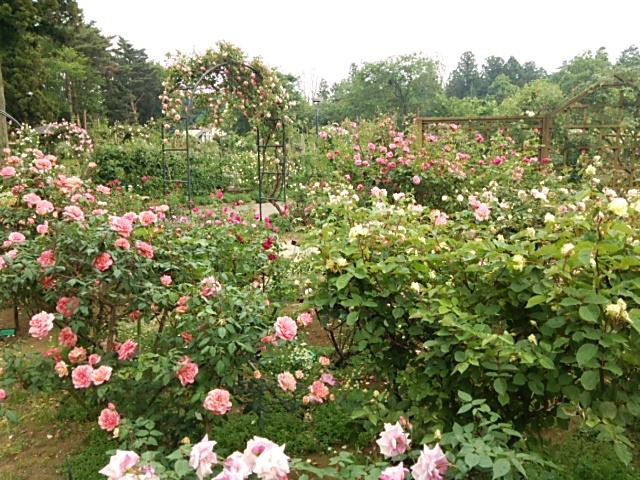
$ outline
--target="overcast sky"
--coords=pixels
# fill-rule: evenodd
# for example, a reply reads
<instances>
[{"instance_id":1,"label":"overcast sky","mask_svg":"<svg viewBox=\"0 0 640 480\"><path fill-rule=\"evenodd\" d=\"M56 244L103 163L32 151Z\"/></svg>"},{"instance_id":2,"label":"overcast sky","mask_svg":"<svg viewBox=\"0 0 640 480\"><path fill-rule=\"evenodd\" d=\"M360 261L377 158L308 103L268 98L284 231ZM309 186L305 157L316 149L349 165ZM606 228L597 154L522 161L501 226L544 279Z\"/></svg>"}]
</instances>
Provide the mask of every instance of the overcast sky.
<instances>
[{"instance_id":1,"label":"overcast sky","mask_svg":"<svg viewBox=\"0 0 640 480\"><path fill-rule=\"evenodd\" d=\"M377 60L393 55L416 52L440 60L445 77L454 68L461 53L467 50L473 51L479 63L488 55L513 56L522 62L531 60L551 72L575 55L604 46L614 60L624 48L632 44L640 46L640 0L552 0L438 0L392 0L378 1L328 0L311 2L303 0L78 0L87 20L93 20L106 35L121 35L139 48L144 48L152 59L163 62L169 51L200 52L222 40L230 41L244 49L251 56L260 56L268 64L301 77L301 87L309 93L322 77L331 83L346 77L351 63Z\"/></svg>"}]
</instances>

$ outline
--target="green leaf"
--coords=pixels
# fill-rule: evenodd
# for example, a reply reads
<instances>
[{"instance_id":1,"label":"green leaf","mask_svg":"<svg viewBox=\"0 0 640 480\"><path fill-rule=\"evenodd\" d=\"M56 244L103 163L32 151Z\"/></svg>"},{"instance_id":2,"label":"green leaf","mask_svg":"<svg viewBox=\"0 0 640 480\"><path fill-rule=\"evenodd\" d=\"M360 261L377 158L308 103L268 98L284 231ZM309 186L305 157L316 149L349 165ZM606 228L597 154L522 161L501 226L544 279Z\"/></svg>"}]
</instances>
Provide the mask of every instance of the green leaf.
<instances>
[{"instance_id":1,"label":"green leaf","mask_svg":"<svg viewBox=\"0 0 640 480\"><path fill-rule=\"evenodd\" d=\"M525 308L531 308L535 306L545 302L547 296L543 295L536 295L534 296L529 298Z\"/></svg>"},{"instance_id":2,"label":"green leaf","mask_svg":"<svg viewBox=\"0 0 640 480\"><path fill-rule=\"evenodd\" d=\"M460 389L457 393L458 396L462 402L471 402L472 400L472 396L469 394L463 391L460 391Z\"/></svg>"},{"instance_id":3,"label":"green leaf","mask_svg":"<svg viewBox=\"0 0 640 480\"><path fill-rule=\"evenodd\" d=\"M344 289L353 277L354 276L350 273L346 273L337 278L337 279L335 284L337 289L340 290Z\"/></svg>"},{"instance_id":4,"label":"green leaf","mask_svg":"<svg viewBox=\"0 0 640 480\"><path fill-rule=\"evenodd\" d=\"M629 465L632 459L632 453L628 447L622 443L616 442L614 445L614 450L619 459L626 465Z\"/></svg>"},{"instance_id":5,"label":"green leaf","mask_svg":"<svg viewBox=\"0 0 640 480\"><path fill-rule=\"evenodd\" d=\"M227 332L225 328L221 326L222 327L218 327L217 331L218 335L220 338L224 338L225 337Z\"/></svg>"},{"instance_id":6,"label":"green leaf","mask_svg":"<svg viewBox=\"0 0 640 480\"><path fill-rule=\"evenodd\" d=\"M594 370L588 370L583 373L580 379L581 384L585 390L594 390L599 383L599 375L598 371Z\"/></svg>"},{"instance_id":7,"label":"green leaf","mask_svg":"<svg viewBox=\"0 0 640 480\"><path fill-rule=\"evenodd\" d=\"M193 469L190 466L188 461L184 459L177 460L174 466L174 471L181 477L186 475L192 472Z\"/></svg>"},{"instance_id":8,"label":"green leaf","mask_svg":"<svg viewBox=\"0 0 640 480\"><path fill-rule=\"evenodd\" d=\"M500 458L494 462L493 467L493 479L500 478L508 474L511 468L511 465L508 459Z\"/></svg>"},{"instance_id":9,"label":"green leaf","mask_svg":"<svg viewBox=\"0 0 640 480\"><path fill-rule=\"evenodd\" d=\"M591 360L595 358L598 353L598 349L596 345L592 344L583 344L578 350L576 354L576 359L580 367L582 367L589 363Z\"/></svg>"},{"instance_id":10,"label":"green leaf","mask_svg":"<svg viewBox=\"0 0 640 480\"><path fill-rule=\"evenodd\" d=\"M505 380L502 378L496 378L493 383L494 390L500 395L502 395L506 393L507 387Z\"/></svg>"},{"instance_id":11,"label":"green leaf","mask_svg":"<svg viewBox=\"0 0 640 480\"><path fill-rule=\"evenodd\" d=\"M464 456L464 460L468 468L471 469L476 466L479 462L480 460L480 456L475 453L471 452L469 452Z\"/></svg>"},{"instance_id":12,"label":"green leaf","mask_svg":"<svg viewBox=\"0 0 640 480\"><path fill-rule=\"evenodd\" d=\"M579 308L579 314L580 318L588 322L593 323L597 322L600 314L600 310L598 306L594 304L588 304L590 305L585 305Z\"/></svg>"},{"instance_id":13,"label":"green leaf","mask_svg":"<svg viewBox=\"0 0 640 480\"><path fill-rule=\"evenodd\" d=\"M612 420L616 418L617 412L617 408L615 403L608 401L604 401L599 404L599 408L601 413L604 418L607 418Z\"/></svg>"}]
</instances>

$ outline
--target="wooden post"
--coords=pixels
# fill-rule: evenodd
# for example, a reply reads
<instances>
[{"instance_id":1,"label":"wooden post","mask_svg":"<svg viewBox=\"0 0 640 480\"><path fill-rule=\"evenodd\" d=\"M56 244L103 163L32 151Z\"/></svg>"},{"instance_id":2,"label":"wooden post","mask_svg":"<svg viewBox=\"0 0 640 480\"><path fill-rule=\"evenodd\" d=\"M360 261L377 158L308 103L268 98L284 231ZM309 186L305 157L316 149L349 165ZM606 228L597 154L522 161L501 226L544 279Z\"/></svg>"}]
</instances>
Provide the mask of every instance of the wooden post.
<instances>
[{"instance_id":1,"label":"wooden post","mask_svg":"<svg viewBox=\"0 0 640 480\"><path fill-rule=\"evenodd\" d=\"M4 115L0 115L0 149L8 144L8 133L7 120ZM4 88L2 72L2 66L0 61L0 111L6 111L6 103L4 93Z\"/></svg>"},{"instance_id":2,"label":"wooden post","mask_svg":"<svg viewBox=\"0 0 640 480\"><path fill-rule=\"evenodd\" d=\"M541 145L540 152L540 159L549 157L550 159L551 153L551 146L552 136L551 136L553 121L553 116L548 114L543 116L542 123Z\"/></svg>"}]
</instances>

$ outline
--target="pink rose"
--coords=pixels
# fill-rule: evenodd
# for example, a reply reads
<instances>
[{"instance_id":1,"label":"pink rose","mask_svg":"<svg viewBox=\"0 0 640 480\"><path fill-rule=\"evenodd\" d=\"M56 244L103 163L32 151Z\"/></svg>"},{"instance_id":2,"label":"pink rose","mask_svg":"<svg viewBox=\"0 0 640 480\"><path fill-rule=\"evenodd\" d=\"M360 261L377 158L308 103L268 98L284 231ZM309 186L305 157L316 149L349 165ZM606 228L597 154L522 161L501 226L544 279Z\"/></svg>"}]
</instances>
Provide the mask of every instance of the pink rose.
<instances>
[{"instance_id":1,"label":"pink rose","mask_svg":"<svg viewBox=\"0 0 640 480\"><path fill-rule=\"evenodd\" d=\"M285 391L289 391L294 392L297 387L297 383L295 377L289 372L287 371L282 373L277 376L278 383L281 389Z\"/></svg>"},{"instance_id":2,"label":"pink rose","mask_svg":"<svg viewBox=\"0 0 640 480\"><path fill-rule=\"evenodd\" d=\"M327 386L320 380L315 380L309 388L311 395L311 399L316 403L322 403L329 395L329 390Z\"/></svg>"},{"instance_id":3,"label":"pink rose","mask_svg":"<svg viewBox=\"0 0 640 480\"><path fill-rule=\"evenodd\" d=\"M58 302L56 309L58 313L62 314L65 318L69 318L74 315L80 306L80 299L76 297L61 297Z\"/></svg>"},{"instance_id":4,"label":"pink rose","mask_svg":"<svg viewBox=\"0 0 640 480\"><path fill-rule=\"evenodd\" d=\"M329 366L331 362L329 358L325 356L321 356L319 359L319 363L324 367L328 367Z\"/></svg>"},{"instance_id":5,"label":"pink rose","mask_svg":"<svg viewBox=\"0 0 640 480\"><path fill-rule=\"evenodd\" d=\"M54 315L43 311L39 313L32 316L29 323L30 325L29 334L34 337L39 339L43 339L47 337L49 333L53 328Z\"/></svg>"},{"instance_id":6,"label":"pink rose","mask_svg":"<svg viewBox=\"0 0 640 480\"><path fill-rule=\"evenodd\" d=\"M0 389L0 401L4 401L8 396L7 392L3 389Z\"/></svg>"},{"instance_id":7,"label":"pink rose","mask_svg":"<svg viewBox=\"0 0 640 480\"><path fill-rule=\"evenodd\" d=\"M447 224L448 222L448 216L446 213L440 212L436 218L435 217L434 224L436 226L442 226Z\"/></svg>"},{"instance_id":8,"label":"pink rose","mask_svg":"<svg viewBox=\"0 0 640 480\"><path fill-rule=\"evenodd\" d=\"M38 234L43 235L47 234L49 230L49 226L48 221L45 221L44 223L37 225L36 230Z\"/></svg>"},{"instance_id":9,"label":"pink rose","mask_svg":"<svg viewBox=\"0 0 640 480\"><path fill-rule=\"evenodd\" d=\"M135 354L138 346L136 342L131 339L127 339L117 350L118 354L118 359L122 361L126 361L131 359Z\"/></svg>"},{"instance_id":10,"label":"pink rose","mask_svg":"<svg viewBox=\"0 0 640 480\"><path fill-rule=\"evenodd\" d=\"M26 202L28 207L31 208L41 201L41 198L36 194L32 192L23 196L23 200Z\"/></svg>"},{"instance_id":11,"label":"pink rose","mask_svg":"<svg viewBox=\"0 0 640 480\"><path fill-rule=\"evenodd\" d=\"M114 231L120 235L124 237L129 237L133 229L133 225L131 220L125 217L110 216L109 220L110 228Z\"/></svg>"},{"instance_id":12,"label":"pink rose","mask_svg":"<svg viewBox=\"0 0 640 480\"><path fill-rule=\"evenodd\" d=\"M26 238L22 233L18 232L13 232L8 235L9 246L16 244L24 243L26 240Z\"/></svg>"},{"instance_id":13,"label":"pink rose","mask_svg":"<svg viewBox=\"0 0 640 480\"><path fill-rule=\"evenodd\" d=\"M223 389L215 389L208 392L203 404L205 409L212 411L216 415L223 415L227 413L231 408L232 404L230 400L230 395L228 391Z\"/></svg>"},{"instance_id":14,"label":"pink rose","mask_svg":"<svg viewBox=\"0 0 640 480\"><path fill-rule=\"evenodd\" d=\"M102 194L106 195L110 195L111 191L111 189L110 188L103 185L99 185L96 187L96 191Z\"/></svg>"},{"instance_id":15,"label":"pink rose","mask_svg":"<svg viewBox=\"0 0 640 480\"><path fill-rule=\"evenodd\" d=\"M336 381L334 377L331 373L326 372L321 375L321 376L320 380L324 383L330 386L334 386L336 383Z\"/></svg>"},{"instance_id":16,"label":"pink rose","mask_svg":"<svg viewBox=\"0 0 640 480\"><path fill-rule=\"evenodd\" d=\"M54 206L50 201L46 200L42 200L37 203L36 208L36 213L39 215L43 216L53 212L54 210Z\"/></svg>"},{"instance_id":17,"label":"pink rose","mask_svg":"<svg viewBox=\"0 0 640 480\"><path fill-rule=\"evenodd\" d=\"M312 314L308 312L305 312L300 314L297 318L297 323L302 326L307 327L312 324L314 318Z\"/></svg>"},{"instance_id":18,"label":"pink rose","mask_svg":"<svg viewBox=\"0 0 640 480\"><path fill-rule=\"evenodd\" d=\"M75 389L80 389L87 388L92 384L92 379L93 367L89 365L81 365L72 370L72 381Z\"/></svg>"},{"instance_id":19,"label":"pink rose","mask_svg":"<svg viewBox=\"0 0 640 480\"><path fill-rule=\"evenodd\" d=\"M95 366L101 361L101 357L99 354L95 353L94 353L90 355L88 361L90 365Z\"/></svg>"},{"instance_id":20,"label":"pink rose","mask_svg":"<svg viewBox=\"0 0 640 480\"><path fill-rule=\"evenodd\" d=\"M392 467L388 467L381 472L380 480L403 480L406 478L406 474L410 471L404 467L403 462L401 462L397 465Z\"/></svg>"},{"instance_id":21,"label":"pink rose","mask_svg":"<svg viewBox=\"0 0 640 480\"><path fill-rule=\"evenodd\" d=\"M409 436L405 433L400 424L397 421L396 424L384 423L384 431L380 433L379 438L376 442L380 448L382 455L388 458L391 458L406 452L411 442Z\"/></svg>"},{"instance_id":22,"label":"pink rose","mask_svg":"<svg viewBox=\"0 0 640 480\"><path fill-rule=\"evenodd\" d=\"M128 451L116 450L116 453L110 457L109 464L100 470L99 473L105 476L110 480L119 480L125 476L130 469L138 465L140 458L134 451Z\"/></svg>"},{"instance_id":23,"label":"pink rose","mask_svg":"<svg viewBox=\"0 0 640 480\"><path fill-rule=\"evenodd\" d=\"M209 440L206 433L202 440L194 445L191 450L189 462L189 465L196 470L196 476L201 480L212 474L212 466L217 463L217 455L212 451L217 442Z\"/></svg>"},{"instance_id":24,"label":"pink rose","mask_svg":"<svg viewBox=\"0 0 640 480\"><path fill-rule=\"evenodd\" d=\"M15 177L16 175L16 171L14 167L10 166L4 166L0 171L0 176L1 176L6 179L8 178Z\"/></svg>"},{"instance_id":25,"label":"pink rose","mask_svg":"<svg viewBox=\"0 0 640 480\"><path fill-rule=\"evenodd\" d=\"M189 384L193 384L198 373L198 365L191 361L189 357L185 356L179 363L180 367L181 366L177 373L177 375L183 387Z\"/></svg>"},{"instance_id":26,"label":"pink rose","mask_svg":"<svg viewBox=\"0 0 640 480\"><path fill-rule=\"evenodd\" d=\"M98 419L98 423L100 428L108 432L112 432L119 425L120 421L120 416L115 407L112 403L109 403L107 408L103 409L100 414Z\"/></svg>"},{"instance_id":27,"label":"pink rose","mask_svg":"<svg viewBox=\"0 0 640 480\"><path fill-rule=\"evenodd\" d=\"M68 356L71 363L77 364L82 362L86 360L87 354L87 350L83 347L75 347L69 352Z\"/></svg>"},{"instance_id":28,"label":"pink rose","mask_svg":"<svg viewBox=\"0 0 640 480\"><path fill-rule=\"evenodd\" d=\"M91 380L95 386L99 386L105 382L109 381L112 373L112 367L102 365L98 368L93 370L91 376Z\"/></svg>"},{"instance_id":29,"label":"pink rose","mask_svg":"<svg viewBox=\"0 0 640 480\"><path fill-rule=\"evenodd\" d=\"M418 176L416 175L412 177L412 183L417 186L418 185L421 183L421 178Z\"/></svg>"},{"instance_id":30,"label":"pink rose","mask_svg":"<svg viewBox=\"0 0 640 480\"><path fill-rule=\"evenodd\" d=\"M275 323L275 327L276 337L280 339L289 341L294 339L297 334L297 327L296 323L292 318L287 316L278 317Z\"/></svg>"},{"instance_id":31,"label":"pink rose","mask_svg":"<svg viewBox=\"0 0 640 480\"><path fill-rule=\"evenodd\" d=\"M149 210L148 210L141 213L140 212L139 219L140 223L144 226L148 226L152 224L157 222L158 217L155 213Z\"/></svg>"},{"instance_id":32,"label":"pink rose","mask_svg":"<svg viewBox=\"0 0 640 480\"><path fill-rule=\"evenodd\" d=\"M115 248L116 247L125 250L129 251L131 246L130 243L127 239L123 237L119 237L114 243Z\"/></svg>"},{"instance_id":33,"label":"pink rose","mask_svg":"<svg viewBox=\"0 0 640 480\"><path fill-rule=\"evenodd\" d=\"M68 218L71 220L81 222L85 219L83 211L79 207L72 205L64 208L63 216Z\"/></svg>"},{"instance_id":34,"label":"pink rose","mask_svg":"<svg viewBox=\"0 0 640 480\"><path fill-rule=\"evenodd\" d=\"M46 157L43 158L35 159L34 163L37 170L43 171L47 171L51 169L53 165L50 159Z\"/></svg>"},{"instance_id":35,"label":"pink rose","mask_svg":"<svg viewBox=\"0 0 640 480\"><path fill-rule=\"evenodd\" d=\"M489 219L491 213L491 209L484 203L480 203L475 207L474 214L475 218L479 221L483 221Z\"/></svg>"},{"instance_id":36,"label":"pink rose","mask_svg":"<svg viewBox=\"0 0 640 480\"><path fill-rule=\"evenodd\" d=\"M62 378L68 375L68 369L66 363L62 360L60 360L56 362L54 369L60 378Z\"/></svg>"},{"instance_id":37,"label":"pink rose","mask_svg":"<svg viewBox=\"0 0 640 480\"><path fill-rule=\"evenodd\" d=\"M432 449L425 445L416 463L412 466L411 471L412 475L415 480L443 480L448 470L449 462L446 456L437 443L436 446Z\"/></svg>"},{"instance_id":38,"label":"pink rose","mask_svg":"<svg viewBox=\"0 0 640 480\"><path fill-rule=\"evenodd\" d=\"M60 344L68 348L72 348L76 346L77 340L77 336L74 332L70 327L64 327L59 334L58 340Z\"/></svg>"},{"instance_id":39,"label":"pink rose","mask_svg":"<svg viewBox=\"0 0 640 480\"><path fill-rule=\"evenodd\" d=\"M171 276L169 275L163 275L160 279L161 284L165 286L169 286L171 285L173 281Z\"/></svg>"},{"instance_id":40,"label":"pink rose","mask_svg":"<svg viewBox=\"0 0 640 480\"><path fill-rule=\"evenodd\" d=\"M111 256L108 252L104 252L96 258L93 263L93 266L97 269L101 271L105 271L109 269L113 265L113 261Z\"/></svg>"},{"instance_id":41,"label":"pink rose","mask_svg":"<svg viewBox=\"0 0 640 480\"><path fill-rule=\"evenodd\" d=\"M49 268L55 266L56 261L55 256L53 250L44 250L41 254L37 260L42 269Z\"/></svg>"},{"instance_id":42,"label":"pink rose","mask_svg":"<svg viewBox=\"0 0 640 480\"><path fill-rule=\"evenodd\" d=\"M138 253L142 256L146 258L151 259L154 257L154 250L151 244L148 243L143 241L136 241L136 246Z\"/></svg>"},{"instance_id":43,"label":"pink rose","mask_svg":"<svg viewBox=\"0 0 640 480\"><path fill-rule=\"evenodd\" d=\"M210 276L203 279L201 283L202 283L201 295L206 298L208 298L216 295L223 289L220 283L214 276Z\"/></svg>"},{"instance_id":44,"label":"pink rose","mask_svg":"<svg viewBox=\"0 0 640 480\"><path fill-rule=\"evenodd\" d=\"M290 471L289 462L289 458L284 452L284 445L280 446L274 444L274 445L267 448L257 456L252 471L261 479L265 479L282 480L287 479Z\"/></svg>"}]
</instances>

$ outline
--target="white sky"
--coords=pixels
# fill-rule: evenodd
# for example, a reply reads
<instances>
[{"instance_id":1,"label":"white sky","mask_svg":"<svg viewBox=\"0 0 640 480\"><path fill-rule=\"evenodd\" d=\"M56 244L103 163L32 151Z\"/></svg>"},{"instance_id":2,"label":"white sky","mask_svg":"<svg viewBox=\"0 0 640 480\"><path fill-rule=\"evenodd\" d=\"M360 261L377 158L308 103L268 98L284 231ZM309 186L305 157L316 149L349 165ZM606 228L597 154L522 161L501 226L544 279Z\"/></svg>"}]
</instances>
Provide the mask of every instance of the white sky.
<instances>
[{"instance_id":1,"label":"white sky","mask_svg":"<svg viewBox=\"0 0 640 480\"><path fill-rule=\"evenodd\" d=\"M367 0L326 0L311 2L302 0L78 0L87 20L93 20L106 35L121 35L138 48L144 48L152 59L163 62L165 53L171 51L200 52L222 40L230 41L247 51L250 56L260 56L268 64L300 77L302 89L311 92L322 77L331 83L345 77L352 62L372 61L399 54L417 52L439 60L445 76L454 68L461 53L467 50L473 51L479 64L488 55L513 56L522 62L531 60L551 72L575 55L604 46L613 60L630 44L640 45L640 0L437 0Z\"/></svg>"}]
</instances>

